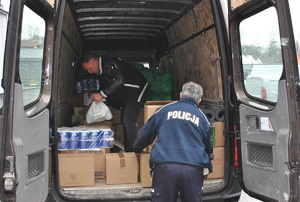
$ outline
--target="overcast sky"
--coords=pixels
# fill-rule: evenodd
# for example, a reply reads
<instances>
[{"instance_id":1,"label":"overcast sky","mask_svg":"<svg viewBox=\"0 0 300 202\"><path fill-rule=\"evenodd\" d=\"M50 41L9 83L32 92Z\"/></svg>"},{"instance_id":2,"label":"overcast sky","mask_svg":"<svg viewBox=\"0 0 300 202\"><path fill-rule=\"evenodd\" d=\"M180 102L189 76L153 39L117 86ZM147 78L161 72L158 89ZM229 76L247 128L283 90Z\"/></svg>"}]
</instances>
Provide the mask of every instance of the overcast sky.
<instances>
[{"instance_id":1,"label":"overcast sky","mask_svg":"<svg viewBox=\"0 0 300 202\"><path fill-rule=\"evenodd\" d=\"M278 22L277 13L275 8L271 7L264 11L245 20L241 22L240 27L240 31L243 45L247 45L268 46L270 41L270 40L274 40L278 42L278 44L286 42L286 39L281 39L279 35ZM290 0L290 4L292 19L294 27L293 26L294 31L295 39L300 42L300 25L299 21L300 17L300 0Z\"/></svg>"}]
</instances>

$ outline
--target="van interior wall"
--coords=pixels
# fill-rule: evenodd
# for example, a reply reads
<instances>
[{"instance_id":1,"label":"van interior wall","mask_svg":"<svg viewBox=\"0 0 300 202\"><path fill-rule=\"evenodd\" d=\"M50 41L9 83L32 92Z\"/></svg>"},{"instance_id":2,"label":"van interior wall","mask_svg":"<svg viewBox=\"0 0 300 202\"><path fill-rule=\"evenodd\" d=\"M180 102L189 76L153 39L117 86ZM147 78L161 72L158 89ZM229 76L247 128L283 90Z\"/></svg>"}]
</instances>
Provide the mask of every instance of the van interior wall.
<instances>
[{"instance_id":1,"label":"van interior wall","mask_svg":"<svg viewBox=\"0 0 300 202\"><path fill-rule=\"evenodd\" d=\"M234 9L240 6L249 1L250 0L231 0L231 8Z\"/></svg>"},{"instance_id":2,"label":"van interior wall","mask_svg":"<svg viewBox=\"0 0 300 202\"><path fill-rule=\"evenodd\" d=\"M190 11L178 22L167 30L167 34L171 50L169 54L161 58L161 63L165 71L174 75L174 97L178 98L182 85L188 81L193 81L200 84L203 87L204 91L203 99L213 101L223 100L222 92L220 63L216 60L219 56L218 46L216 34L216 30L214 24L214 20L211 9L210 0L204 0L197 5L194 9ZM180 43L183 41L190 38L191 39L184 43ZM194 34L195 38L191 38Z\"/></svg>"},{"instance_id":3,"label":"van interior wall","mask_svg":"<svg viewBox=\"0 0 300 202\"><path fill-rule=\"evenodd\" d=\"M82 40L79 34L79 32L68 4L66 4L64 20L63 26L63 30L60 53L59 71L58 86L58 126L64 126L71 125L71 119L70 114L72 114L73 107L71 101L72 94L74 90L74 84L76 67L80 56L80 49L82 45Z\"/></svg>"},{"instance_id":4,"label":"van interior wall","mask_svg":"<svg viewBox=\"0 0 300 202\"><path fill-rule=\"evenodd\" d=\"M215 27L209 0L202 0L195 8L190 11L179 21L167 30L167 35L171 49L169 54L160 59L160 66L168 73L172 74L174 79L174 90L173 95L174 99L178 99L183 84L188 81L193 81L199 83L204 89L203 100L207 100L216 101L223 100L222 93L222 86L216 84L222 84L221 79L220 63L218 61L215 66L215 61L219 56ZM81 48L83 43L68 3L66 3L66 8L64 19L59 68L58 101L58 126L62 126L71 125L71 120L72 108L71 99L74 88L73 84L76 67L80 53ZM186 43L180 43L184 41Z\"/></svg>"}]
</instances>

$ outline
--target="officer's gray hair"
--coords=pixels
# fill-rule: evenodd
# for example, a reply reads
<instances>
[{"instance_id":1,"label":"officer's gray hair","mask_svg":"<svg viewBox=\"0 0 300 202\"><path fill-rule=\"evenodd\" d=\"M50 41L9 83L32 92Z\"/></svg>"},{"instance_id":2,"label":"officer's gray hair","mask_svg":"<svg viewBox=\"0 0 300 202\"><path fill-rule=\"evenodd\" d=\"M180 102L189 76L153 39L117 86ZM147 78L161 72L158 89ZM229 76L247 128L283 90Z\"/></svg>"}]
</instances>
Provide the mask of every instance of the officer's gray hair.
<instances>
[{"instance_id":1,"label":"officer's gray hair","mask_svg":"<svg viewBox=\"0 0 300 202\"><path fill-rule=\"evenodd\" d=\"M185 97L193 98L194 100L198 102L202 97L203 93L203 88L198 84L190 81L190 82L185 83L182 88L182 96Z\"/></svg>"}]
</instances>

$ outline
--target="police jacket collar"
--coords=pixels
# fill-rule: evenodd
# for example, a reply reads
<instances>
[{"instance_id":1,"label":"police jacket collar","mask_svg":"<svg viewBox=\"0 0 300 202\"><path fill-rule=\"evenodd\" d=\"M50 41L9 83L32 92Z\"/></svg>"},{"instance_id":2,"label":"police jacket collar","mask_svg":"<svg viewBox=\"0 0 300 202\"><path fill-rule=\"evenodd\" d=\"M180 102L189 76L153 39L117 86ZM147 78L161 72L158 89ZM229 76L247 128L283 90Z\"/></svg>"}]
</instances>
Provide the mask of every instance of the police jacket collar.
<instances>
[{"instance_id":1,"label":"police jacket collar","mask_svg":"<svg viewBox=\"0 0 300 202\"><path fill-rule=\"evenodd\" d=\"M188 102L195 105L196 106L197 106L197 102L192 98L187 97L183 97L178 101L187 102Z\"/></svg>"}]
</instances>

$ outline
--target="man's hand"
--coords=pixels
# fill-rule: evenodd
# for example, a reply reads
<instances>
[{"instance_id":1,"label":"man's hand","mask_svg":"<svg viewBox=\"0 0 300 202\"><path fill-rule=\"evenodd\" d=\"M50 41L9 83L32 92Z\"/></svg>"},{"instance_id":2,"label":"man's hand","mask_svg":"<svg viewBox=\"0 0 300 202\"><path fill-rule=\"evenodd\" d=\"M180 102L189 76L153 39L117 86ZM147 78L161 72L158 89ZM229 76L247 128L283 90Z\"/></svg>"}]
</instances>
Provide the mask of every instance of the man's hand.
<instances>
[{"instance_id":1,"label":"man's hand","mask_svg":"<svg viewBox=\"0 0 300 202\"><path fill-rule=\"evenodd\" d=\"M94 93L92 96L93 101L100 102L98 101L102 101L103 98L101 94L99 93Z\"/></svg>"}]
</instances>

